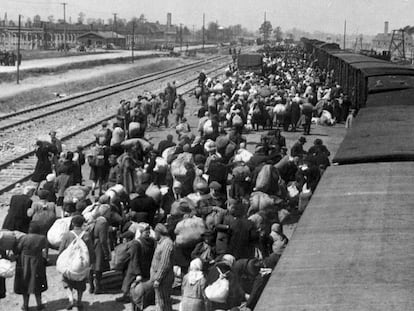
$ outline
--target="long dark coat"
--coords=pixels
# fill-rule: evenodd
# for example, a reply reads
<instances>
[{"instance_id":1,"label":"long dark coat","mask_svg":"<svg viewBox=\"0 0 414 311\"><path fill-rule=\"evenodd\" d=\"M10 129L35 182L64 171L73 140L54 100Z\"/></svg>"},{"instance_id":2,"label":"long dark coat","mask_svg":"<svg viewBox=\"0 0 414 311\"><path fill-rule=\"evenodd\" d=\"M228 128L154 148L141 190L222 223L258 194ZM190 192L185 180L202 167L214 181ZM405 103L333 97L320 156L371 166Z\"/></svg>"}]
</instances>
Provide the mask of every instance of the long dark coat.
<instances>
[{"instance_id":1,"label":"long dark coat","mask_svg":"<svg viewBox=\"0 0 414 311\"><path fill-rule=\"evenodd\" d=\"M37 234L26 234L20 241L17 247L19 255L16 262L16 268L14 286L14 290L16 294L40 294L48 289L46 274L46 268L44 259L42 255L42 250L47 247L47 241L45 236Z\"/></svg>"},{"instance_id":2,"label":"long dark coat","mask_svg":"<svg viewBox=\"0 0 414 311\"><path fill-rule=\"evenodd\" d=\"M130 257L122 286L122 291L125 293L129 293L131 285L137 276L141 276L143 280L148 280L150 277L150 269L153 256L155 249L155 241L151 238L140 238L139 241L135 240L131 241L129 246L128 251Z\"/></svg>"},{"instance_id":3,"label":"long dark coat","mask_svg":"<svg viewBox=\"0 0 414 311\"><path fill-rule=\"evenodd\" d=\"M20 231L26 233L28 232L30 222L31 218L27 216L27 210L32 206L32 200L26 195L20 194L22 195L16 195L12 196L8 213L4 221L3 225L3 229L14 230Z\"/></svg>"},{"instance_id":4,"label":"long dark coat","mask_svg":"<svg viewBox=\"0 0 414 311\"><path fill-rule=\"evenodd\" d=\"M102 272L109 270L109 263L110 251L109 247L108 238L109 224L106 218L102 217L98 217L94 226L92 234L95 254L95 262L92 266L92 270Z\"/></svg>"},{"instance_id":5,"label":"long dark coat","mask_svg":"<svg viewBox=\"0 0 414 311\"><path fill-rule=\"evenodd\" d=\"M34 172L31 179L35 182L40 182L46 179L46 176L51 173L52 173L52 164L49 158L49 148L45 147L39 147L36 151L36 156L38 159L35 168Z\"/></svg>"}]
</instances>

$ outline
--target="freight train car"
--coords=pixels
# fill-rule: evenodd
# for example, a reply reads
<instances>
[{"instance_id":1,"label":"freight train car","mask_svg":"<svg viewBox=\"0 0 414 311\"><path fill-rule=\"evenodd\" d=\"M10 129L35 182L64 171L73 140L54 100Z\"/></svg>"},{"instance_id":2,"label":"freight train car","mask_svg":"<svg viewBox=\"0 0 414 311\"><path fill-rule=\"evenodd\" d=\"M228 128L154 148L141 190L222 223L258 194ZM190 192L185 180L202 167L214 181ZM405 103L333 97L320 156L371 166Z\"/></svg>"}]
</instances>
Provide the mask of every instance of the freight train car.
<instances>
[{"instance_id":1,"label":"freight train car","mask_svg":"<svg viewBox=\"0 0 414 311\"><path fill-rule=\"evenodd\" d=\"M361 108L351 128L347 133L334 159L335 165L329 167L323 176L309 204L301 218L290 242L274 271L256 307L255 311L332 310L378 310L414 310L414 132L412 128L414 117L414 69L355 55L331 54L332 60L336 60L333 69L343 75L342 82L346 80L358 93L358 103Z\"/></svg>"}]
</instances>

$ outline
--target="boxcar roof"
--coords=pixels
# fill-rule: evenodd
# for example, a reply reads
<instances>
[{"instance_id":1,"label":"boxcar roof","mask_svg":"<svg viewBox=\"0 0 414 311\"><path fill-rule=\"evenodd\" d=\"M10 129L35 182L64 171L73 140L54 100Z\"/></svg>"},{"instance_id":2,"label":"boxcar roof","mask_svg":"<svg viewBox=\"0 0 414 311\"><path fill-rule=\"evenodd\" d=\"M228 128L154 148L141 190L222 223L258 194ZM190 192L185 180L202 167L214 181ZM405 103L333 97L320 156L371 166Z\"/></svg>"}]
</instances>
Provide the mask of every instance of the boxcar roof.
<instances>
[{"instance_id":1,"label":"boxcar roof","mask_svg":"<svg viewBox=\"0 0 414 311\"><path fill-rule=\"evenodd\" d=\"M273 310L294 311L299 310L318 311L322 310L349 311L375 310L379 311L400 310L414 310L414 206L414 162L403 162L399 163L376 163L328 167L310 203L302 216L290 242L274 271L255 309L256 311Z\"/></svg>"},{"instance_id":2,"label":"boxcar roof","mask_svg":"<svg viewBox=\"0 0 414 311\"><path fill-rule=\"evenodd\" d=\"M375 94L368 96L373 96L369 106L361 109L353 124L352 128L347 133L333 161L340 164L374 162L381 161L414 160L414 133L413 129L414 111L414 103L406 102L411 105L404 105L392 96L391 92L389 98L388 104L383 100L377 103L374 102ZM413 95L406 90L405 95ZM386 93L378 93L377 99L380 95Z\"/></svg>"}]
</instances>

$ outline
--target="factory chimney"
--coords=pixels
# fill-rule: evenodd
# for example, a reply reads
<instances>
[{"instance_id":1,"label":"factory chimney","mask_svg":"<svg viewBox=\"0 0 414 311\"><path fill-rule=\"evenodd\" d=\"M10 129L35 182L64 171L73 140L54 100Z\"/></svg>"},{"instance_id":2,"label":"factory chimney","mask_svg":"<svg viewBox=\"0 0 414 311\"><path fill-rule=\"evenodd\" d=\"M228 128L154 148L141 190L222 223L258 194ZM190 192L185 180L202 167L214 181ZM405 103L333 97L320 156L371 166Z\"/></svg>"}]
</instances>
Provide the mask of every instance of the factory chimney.
<instances>
[{"instance_id":1,"label":"factory chimney","mask_svg":"<svg viewBox=\"0 0 414 311\"><path fill-rule=\"evenodd\" d=\"M389 22L387 21L385 21L384 26L384 34L388 34Z\"/></svg>"},{"instance_id":2,"label":"factory chimney","mask_svg":"<svg viewBox=\"0 0 414 311\"><path fill-rule=\"evenodd\" d=\"M167 29L169 29L171 27L172 23L172 15L171 13L167 13Z\"/></svg>"}]
</instances>

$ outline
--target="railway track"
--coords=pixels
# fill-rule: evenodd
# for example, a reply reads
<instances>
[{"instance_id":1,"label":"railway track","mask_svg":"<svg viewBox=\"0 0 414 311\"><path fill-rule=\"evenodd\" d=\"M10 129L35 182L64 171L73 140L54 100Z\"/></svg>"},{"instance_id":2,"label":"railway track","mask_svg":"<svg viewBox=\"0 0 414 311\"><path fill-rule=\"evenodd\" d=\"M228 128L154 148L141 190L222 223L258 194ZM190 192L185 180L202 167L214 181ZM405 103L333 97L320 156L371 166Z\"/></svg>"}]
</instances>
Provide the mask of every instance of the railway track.
<instances>
[{"instance_id":1,"label":"railway track","mask_svg":"<svg viewBox=\"0 0 414 311\"><path fill-rule=\"evenodd\" d=\"M121 92L153 82L157 80L185 72L192 69L198 68L207 64L226 59L228 56L214 56L207 59L178 67L149 74L143 76L102 87L89 91L49 102L38 106L25 109L12 113L0 116L0 132L10 129L29 122L70 109L113 95L117 94Z\"/></svg>"},{"instance_id":2,"label":"railway track","mask_svg":"<svg viewBox=\"0 0 414 311\"><path fill-rule=\"evenodd\" d=\"M12 159L0 164L0 195L14 188L16 184L21 183L27 180L32 176L37 161L34 150L20 155ZM115 119L116 115L112 114L95 122L77 130L61 138L61 140L66 147L65 150L73 150L80 145L86 148L90 147L95 141L93 138L103 121L109 121ZM177 89L181 89L181 94L187 94L194 90L195 86L190 85L198 79L194 78L186 81L177 86ZM205 73L210 74L219 71L228 66L228 63L227 63ZM113 95L112 93L105 96ZM218 76L219 74L214 75Z\"/></svg>"}]
</instances>

